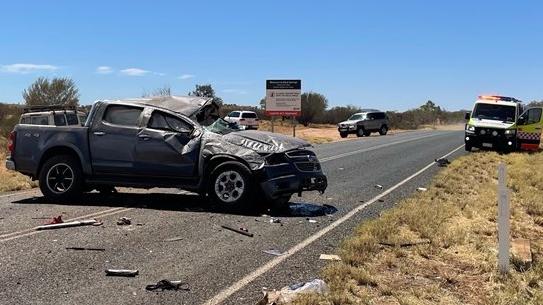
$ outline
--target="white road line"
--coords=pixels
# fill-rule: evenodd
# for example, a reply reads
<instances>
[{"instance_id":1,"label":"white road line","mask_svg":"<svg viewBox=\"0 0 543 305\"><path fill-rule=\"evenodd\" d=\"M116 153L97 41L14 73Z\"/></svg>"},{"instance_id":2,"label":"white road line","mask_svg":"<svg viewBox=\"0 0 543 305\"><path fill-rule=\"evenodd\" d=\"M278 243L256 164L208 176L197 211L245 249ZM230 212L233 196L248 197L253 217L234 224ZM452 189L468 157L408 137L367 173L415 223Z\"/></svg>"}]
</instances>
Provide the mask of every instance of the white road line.
<instances>
[{"instance_id":1,"label":"white road line","mask_svg":"<svg viewBox=\"0 0 543 305\"><path fill-rule=\"evenodd\" d=\"M69 219L64 222L66 222L95 217L104 217L124 212L131 210L135 208L126 208L118 207L102 211L84 215ZM35 231L35 228L27 229L15 232L0 235L0 243L15 239L40 233L46 231Z\"/></svg>"},{"instance_id":2,"label":"white road line","mask_svg":"<svg viewBox=\"0 0 543 305\"><path fill-rule=\"evenodd\" d=\"M368 206L376 202L419 175L433 166L436 162L432 162L420 170L393 186L364 204L360 205L349 212L345 215L288 250L284 255L278 256L247 275L229 287L221 291L215 296L204 303L203 305L215 305L220 304L233 294L235 293L250 283L263 274L267 272L285 260L303 249L332 230L351 218L356 214ZM462 145L441 157L445 158L451 155L460 149L464 147L464 145Z\"/></svg>"},{"instance_id":3,"label":"white road line","mask_svg":"<svg viewBox=\"0 0 543 305\"><path fill-rule=\"evenodd\" d=\"M34 192L35 191L37 190L33 189L32 190L22 191L12 193L8 194L0 195L0 198L4 198L14 196L22 195Z\"/></svg>"},{"instance_id":4,"label":"white road line","mask_svg":"<svg viewBox=\"0 0 543 305\"><path fill-rule=\"evenodd\" d=\"M443 133L439 133L437 134L433 134L425 136L413 138L411 138L404 140L393 142L383 144L374 146L367 148L357 150L332 156L329 157L319 158L319 161L322 163L353 155L361 153L375 150L395 145L419 140L439 135L443 135Z\"/></svg>"}]
</instances>

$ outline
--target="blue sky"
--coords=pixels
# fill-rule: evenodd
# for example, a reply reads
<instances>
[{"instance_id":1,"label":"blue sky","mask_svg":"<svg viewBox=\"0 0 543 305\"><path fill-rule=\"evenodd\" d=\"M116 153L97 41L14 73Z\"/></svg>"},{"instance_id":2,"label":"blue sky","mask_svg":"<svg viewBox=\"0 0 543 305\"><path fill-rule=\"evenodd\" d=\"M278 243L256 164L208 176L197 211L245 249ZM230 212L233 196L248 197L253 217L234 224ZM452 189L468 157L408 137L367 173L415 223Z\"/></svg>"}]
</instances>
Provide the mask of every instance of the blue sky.
<instances>
[{"instance_id":1,"label":"blue sky","mask_svg":"<svg viewBox=\"0 0 543 305\"><path fill-rule=\"evenodd\" d=\"M21 91L38 77L70 76L79 86L82 104L88 104L97 99L135 97L159 87L170 85L174 94L184 95L197 84L211 83L219 95L227 102L256 105L265 94L265 79L302 79L302 90L320 92L328 97L330 106L351 104L367 108L402 110L415 107L430 99L448 109L469 108L477 94L494 93L514 96L526 101L543 98L543 1L244 1L21 1L2 1L0 13L0 102L22 101Z\"/></svg>"}]
</instances>

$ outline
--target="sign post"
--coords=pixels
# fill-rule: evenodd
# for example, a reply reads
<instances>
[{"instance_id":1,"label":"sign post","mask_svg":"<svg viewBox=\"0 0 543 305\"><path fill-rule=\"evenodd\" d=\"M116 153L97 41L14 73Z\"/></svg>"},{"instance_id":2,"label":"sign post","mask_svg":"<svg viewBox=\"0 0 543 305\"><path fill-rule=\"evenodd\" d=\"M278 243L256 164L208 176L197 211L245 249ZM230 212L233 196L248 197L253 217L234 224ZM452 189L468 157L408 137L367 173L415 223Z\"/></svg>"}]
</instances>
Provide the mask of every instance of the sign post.
<instances>
[{"instance_id":1,"label":"sign post","mask_svg":"<svg viewBox=\"0 0 543 305\"><path fill-rule=\"evenodd\" d=\"M293 125L293 136L295 136L295 117L300 116L301 112L301 80L266 80L266 88L265 111L267 115L271 116L272 133L274 130L274 116L291 116Z\"/></svg>"},{"instance_id":2,"label":"sign post","mask_svg":"<svg viewBox=\"0 0 543 305\"><path fill-rule=\"evenodd\" d=\"M506 182L506 167L502 162L498 168L498 263L499 271L503 274L509 273L509 249L510 245L509 241L510 225L509 194Z\"/></svg>"}]
</instances>

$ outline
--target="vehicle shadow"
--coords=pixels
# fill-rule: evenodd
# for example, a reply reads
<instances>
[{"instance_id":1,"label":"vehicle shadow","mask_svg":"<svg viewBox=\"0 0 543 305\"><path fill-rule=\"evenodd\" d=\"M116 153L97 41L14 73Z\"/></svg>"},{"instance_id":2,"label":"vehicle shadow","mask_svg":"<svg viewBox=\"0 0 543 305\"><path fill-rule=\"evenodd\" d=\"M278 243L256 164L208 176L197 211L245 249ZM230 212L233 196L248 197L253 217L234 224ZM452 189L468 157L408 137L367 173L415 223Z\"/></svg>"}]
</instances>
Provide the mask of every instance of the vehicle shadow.
<instances>
[{"instance_id":1,"label":"vehicle shadow","mask_svg":"<svg viewBox=\"0 0 543 305\"><path fill-rule=\"evenodd\" d=\"M142 193L115 193L106 195L98 193L84 193L77 201L61 202L54 202L48 201L44 196L38 196L15 201L12 203L21 204L54 204L63 206L90 206L109 207L113 208L118 207L160 210L182 212L194 212L228 214L254 216L265 214L272 216L283 217L314 217L334 214L338 210L330 205L323 205L308 203L290 202L288 207L276 210L272 210L257 202L254 204L257 208L246 210L240 210L231 208L227 208L212 204L207 200L196 194Z\"/></svg>"}]
</instances>

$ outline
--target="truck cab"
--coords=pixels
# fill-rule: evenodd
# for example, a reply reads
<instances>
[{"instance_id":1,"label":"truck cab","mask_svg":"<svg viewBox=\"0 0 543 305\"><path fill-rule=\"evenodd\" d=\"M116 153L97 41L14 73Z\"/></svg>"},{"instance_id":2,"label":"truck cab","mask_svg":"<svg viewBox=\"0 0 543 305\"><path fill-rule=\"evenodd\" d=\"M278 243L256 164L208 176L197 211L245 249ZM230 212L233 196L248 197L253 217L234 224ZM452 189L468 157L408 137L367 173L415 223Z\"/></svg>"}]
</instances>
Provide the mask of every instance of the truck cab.
<instances>
[{"instance_id":1,"label":"truck cab","mask_svg":"<svg viewBox=\"0 0 543 305\"><path fill-rule=\"evenodd\" d=\"M525 109L520 100L511 97L499 96L482 96L476 101L472 113L466 113L467 123L465 127L465 147L466 151L471 151L473 147L499 150L503 151L526 150L538 150L540 143L543 125L543 108L539 107L530 107Z\"/></svg>"}]
</instances>

